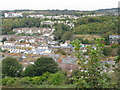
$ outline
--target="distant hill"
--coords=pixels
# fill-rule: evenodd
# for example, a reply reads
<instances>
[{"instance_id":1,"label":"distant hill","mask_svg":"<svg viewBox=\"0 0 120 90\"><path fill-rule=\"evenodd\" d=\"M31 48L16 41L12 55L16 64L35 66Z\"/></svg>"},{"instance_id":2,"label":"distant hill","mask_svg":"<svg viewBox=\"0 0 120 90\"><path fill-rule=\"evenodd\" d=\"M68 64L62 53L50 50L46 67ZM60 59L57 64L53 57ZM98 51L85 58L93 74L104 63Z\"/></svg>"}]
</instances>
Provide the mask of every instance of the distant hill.
<instances>
[{"instance_id":1,"label":"distant hill","mask_svg":"<svg viewBox=\"0 0 120 90\"><path fill-rule=\"evenodd\" d=\"M118 15L118 8L111 8L109 9L102 9L96 10L93 12L99 13L110 14L114 15Z\"/></svg>"},{"instance_id":2,"label":"distant hill","mask_svg":"<svg viewBox=\"0 0 120 90\"><path fill-rule=\"evenodd\" d=\"M31 10L27 9L19 10L3 10L2 12L3 16L5 12L21 12L31 14L38 14L51 15L59 15L68 14L66 15L70 14L68 15L74 15L79 16L84 15L95 14L99 13L103 14L107 14L118 15L118 8L111 8L109 9L102 9L91 11L87 11L73 10L66 10L68 9L63 10L55 9L57 10L52 9L54 10Z\"/></svg>"}]
</instances>

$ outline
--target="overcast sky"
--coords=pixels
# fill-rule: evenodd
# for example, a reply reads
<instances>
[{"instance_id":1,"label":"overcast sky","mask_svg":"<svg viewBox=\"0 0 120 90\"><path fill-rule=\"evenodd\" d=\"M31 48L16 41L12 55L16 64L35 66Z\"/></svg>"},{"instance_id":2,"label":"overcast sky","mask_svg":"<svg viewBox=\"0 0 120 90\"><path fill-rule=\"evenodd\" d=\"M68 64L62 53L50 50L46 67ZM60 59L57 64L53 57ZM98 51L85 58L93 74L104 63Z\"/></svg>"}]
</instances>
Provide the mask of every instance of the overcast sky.
<instances>
[{"instance_id":1,"label":"overcast sky","mask_svg":"<svg viewBox=\"0 0 120 90\"><path fill-rule=\"evenodd\" d=\"M92 10L103 9L110 8L114 8L118 7L118 3L120 0L1 0L0 3L0 10L7 10L22 9L28 9L39 10L54 9L58 9L62 10L64 9L75 10Z\"/></svg>"}]
</instances>

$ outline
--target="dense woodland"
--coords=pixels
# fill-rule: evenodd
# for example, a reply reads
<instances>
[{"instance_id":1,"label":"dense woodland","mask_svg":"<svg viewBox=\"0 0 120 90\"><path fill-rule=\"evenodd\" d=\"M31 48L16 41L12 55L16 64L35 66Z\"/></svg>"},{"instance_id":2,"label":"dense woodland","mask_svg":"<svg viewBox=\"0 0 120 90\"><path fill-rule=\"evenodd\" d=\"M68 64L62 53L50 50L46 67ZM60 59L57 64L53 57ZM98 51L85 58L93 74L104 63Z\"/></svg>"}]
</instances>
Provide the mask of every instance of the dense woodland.
<instances>
[{"instance_id":1,"label":"dense woodland","mask_svg":"<svg viewBox=\"0 0 120 90\"><path fill-rule=\"evenodd\" d=\"M118 17L112 16L104 16L100 17L90 17L92 18L88 17L82 18L76 21L75 26L76 24L74 31L75 34L104 34L108 33L111 34L115 34L117 32L118 24Z\"/></svg>"}]
</instances>

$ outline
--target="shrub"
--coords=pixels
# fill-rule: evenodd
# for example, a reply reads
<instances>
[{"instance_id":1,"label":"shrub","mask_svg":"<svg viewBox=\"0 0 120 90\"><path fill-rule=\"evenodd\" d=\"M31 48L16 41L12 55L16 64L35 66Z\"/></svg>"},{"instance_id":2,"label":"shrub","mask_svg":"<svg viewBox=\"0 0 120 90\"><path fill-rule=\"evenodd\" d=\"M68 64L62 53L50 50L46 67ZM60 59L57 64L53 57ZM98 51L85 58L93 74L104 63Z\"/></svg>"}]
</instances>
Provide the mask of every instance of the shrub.
<instances>
[{"instance_id":1,"label":"shrub","mask_svg":"<svg viewBox=\"0 0 120 90\"><path fill-rule=\"evenodd\" d=\"M6 77L2 79L2 85L11 86L16 82L17 78L7 77Z\"/></svg>"},{"instance_id":2,"label":"shrub","mask_svg":"<svg viewBox=\"0 0 120 90\"><path fill-rule=\"evenodd\" d=\"M41 75L47 78L49 77L51 73L47 72L45 73L44 73Z\"/></svg>"},{"instance_id":3,"label":"shrub","mask_svg":"<svg viewBox=\"0 0 120 90\"><path fill-rule=\"evenodd\" d=\"M21 78L14 83L14 87L19 87L27 85L27 86L32 84L32 78L30 77L25 77Z\"/></svg>"},{"instance_id":4,"label":"shrub","mask_svg":"<svg viewBox=\"0 0 120 90\"><path fill-rule=\"evenodd\" d=\"M32 83L37 85L41 85L43 81L44 82L46 79L46 77L42 76L37 76L32 78Z\"/></svg>"},{"instance_id":5,"label":"shrub","mask_svg":"<svg viewBox=\"0 0 120 90\"><path fill-rule=\"evenodd\" d=\"M65 76L61 73L54 73L56 74L52 74L48 79L48 82L53 85L59 85L63 83L65 78Z\"/></svg>"},{"instance_id":6,"label":"shrub","mask_svg":"<svg viewBox=\"0 0 120 90\"><path fill-rule=\"evenodd\" d=\"M119 44L112 44L111 47L114 48L118 48L119 46Z\"/></svg>"}]
</instances>

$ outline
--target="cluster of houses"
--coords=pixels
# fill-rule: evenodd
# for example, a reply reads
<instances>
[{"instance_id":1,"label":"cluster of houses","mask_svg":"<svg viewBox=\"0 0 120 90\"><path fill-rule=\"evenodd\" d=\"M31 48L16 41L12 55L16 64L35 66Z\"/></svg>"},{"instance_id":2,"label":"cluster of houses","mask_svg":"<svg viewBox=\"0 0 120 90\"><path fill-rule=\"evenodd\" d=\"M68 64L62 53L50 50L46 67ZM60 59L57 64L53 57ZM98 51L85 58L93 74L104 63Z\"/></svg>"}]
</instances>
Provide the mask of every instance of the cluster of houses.
<instances>
[{"instance_id":1,"label":"cluster of houses","mask_svg":"<svg viewBox=\"0 0 120 90\"><path fill-rule=\"evenodd\" d=\"M9 13L5 13L4 16L5 18L9 18L18 17L23 17L23 13L17 12L7 12Z\"/></svg>"},{"instance_id":2,"label":"cluster of houses","mask_svg":"<svg viewBox=\"0 0 120 90\"><path fill-rule=\"evenodd\" d=\"M17 34L23 33L26 34L32 34L36 33L41 34L52 34L55 29L51 28L14 28L13 31L14 32Z\"/></svg>"},{"instance_id":3,"label":"cluster of houses","mask_svg":"<svg viewBox=\"0 0 120 90\"><path fill-rule=\"evenodd\" d=\"M94 17L103 16L107 16L109 14L93 14L89 15L83 15L79 18L86 17Z\"/></svg>"},{"instance_id":4,"label":"cluster of houses","mask_svg":"<svg viewBox=\"0 0 120 90\"><path fill-rule=\"evenodd\" d=\"M42 14L31 14L33 15L29 15L26 17L39 18L46 19L44 18L51 19L66 19L67 18L72 19L76 19L84 17L93 17L102 16L106 16L108 14L93 14L87 15L83 15L79 17L74 15L65 15L51 16L45 16Z\"/></svg>"},{"instance_id":5,"label":"cluster of houses","mask_svg":"<svg viewBox=\"0 0 120 90\"><path fill-rule=\"evenodd\" d=\"M111 44L118 44L120 41L120 35L109 35L109 40Z\"/></svg>"},{"instance_id":6,"label":"cluster of houses","mask_svg":"<svg viewBox=\"0 0 120 90\"><path fill-rule=\"evenodd\" d=\"M72 15L63 15L51 16L46 16L42 14L31 14L33 15L29 15L25 17L30 17L34 18L32 17L36 18L40 18L45 19L45 18L50 19L67 19L65 18L74 19L78 19L79 17Z\"/></svg>"},{"instance_id":7,"label":"cluster of houses","mask_svg":"<svg viewBox=\"0 0 120 90\"><path fill-rule=\"evenodd\" d=\"M69 50L72 50L73 51L74 48L71 44L70 46L70 41L66 41L65 43L59 43L58 41L54 41L48 37L47 38L44 36L37 37L33 36L26 36L10 35L3 35L2 38L6 38L7 40L8 41L4 41L4 43L0 45L0 47L2 50L6 50L5 54L3 51L2 55L4 54L6 56L11 56L18 59L23 65L35 64L34 63L34 61L38 58L42 56L48 57L52 57L58 64L59 62L59 66L64 69L69 70L74 69L75 67L75 65L78 59L75 56L65 55L66 56L59 54L54 53L59 49L62 49L66 51ZM12 38L15 40L10 41L11 39ZM71 51L67 51L69 52ZM72 53L74 52L70 52Z\"/></svg>"},{"instance_id":8,"label":"cluster of houses","mask_svg":"<svg viewBox=\"0 0 120 90\"><path fill-rule=\"evenodd\" d=\"M67 25L71 27L72 29L74 27L74 23L73 22L75 21L71 22L69 20L63 21L52 21L48 20L50 21L43 21L42 20L41 25L44 24L52 26L51 27L56 23L62 23Z\"/></svg>"},{"instance_id":9,"label":"cluster of houses","mask_svg":"<svg viewBox=\"0 0 120 90\"><path fill-rule=\"evenodd\" d=\"M52 57L58 64L59 62L59 66L63 69L70 70L68 71L75 69L78 61L79 61L74 55L72 56L68 54L69 55L63 55L55 53L58 49L63 49L66 53L66 51L70 53L71 55L74 51L74 47L70 44L70 41L66 41L65 43L59 43L58 41L54 41L48 37L47 38L44 36L37 37L33 36L26 36L10 35L3 35L2 38L4 38L4 36L7 40L8 41L4 41L4 43L0 45L0 48L3 50L7 50L6 54L7 53L12 54L21 54L19 55L15 55L14 57L18 58L19 56L19 61L21 61L24 65L33 64L34 64L34 60L32 60L41 57L39 56L43 56ZM83 52L86 52L86 46L88 46L81 43L80 47ZM110 36L111 40L112 39L116 37L117 38L120 36ZM16 39L11 41L10 41L12 37L13 38ZM96 47L92 47L95 49L96 49ZM87 55L86 58L88 58Z\"/></svg>"},{"instance_id":10,"label":"cluster of houses","mask_svg":"<svg viewBox=\"0 0 120 90\"><path fill-rule=\"evenodd\" d=\"M54 41L52 40L54 39L49 36L45 37L47 36L38 36L40 37L34 36L26 36L10 35L3 35L2 38L6 38L7 40L8 41L4 41L3 45L1 42L0 48L3 50L6 50L10 52L8 53L21 53L32 54L36 54L41 55L45 53L52 53L52 51L56 50L54 49L59 49L64 48L68 49L72 48L69 44L71 43L65 42L63 45L61 42L59 46L58 41Z\"/></svg>"},{"instance_id":11,"label":"cluster of houses","mask_svg":"<svg viewBox=\"0 0 120 90\"><path fill-rule=\"evenodd\" d=\"M94 17L101 16L105 16L108 14L95 14L87 15L83 15L79 17L74 15L60 15L54 16L56 15L48 16L47 16L43 14L30 14L26 16L26 17L30 18L28 17L33 18L37 18L46 19L44 18L51 19L66 19L67 18L72 19L76 19L84 17L88 16L86 17ZM4 13L4 17L7 18L19 17L23 17L23 12L6 12L8 13Z\"/></svg>"}]
</instances>

